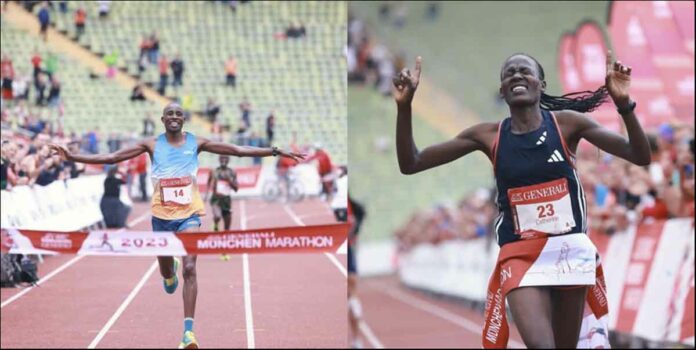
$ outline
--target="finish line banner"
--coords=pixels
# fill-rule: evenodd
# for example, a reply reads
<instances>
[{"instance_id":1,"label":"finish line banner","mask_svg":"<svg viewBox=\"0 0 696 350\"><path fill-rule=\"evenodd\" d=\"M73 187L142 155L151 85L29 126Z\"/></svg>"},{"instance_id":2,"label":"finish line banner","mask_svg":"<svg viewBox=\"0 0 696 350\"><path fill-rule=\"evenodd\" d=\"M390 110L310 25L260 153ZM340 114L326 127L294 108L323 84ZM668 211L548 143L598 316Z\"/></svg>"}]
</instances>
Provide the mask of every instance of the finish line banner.
<instances>
[{"instance_id":1,"label":"finish line banner","mask_svg":"<svg viewBox=\"0 0 696 350\"><path fill-rule=\"evenodd\" d=\"M0 249L3 253L16 254L43 254L47 255L68 254L114 256L173 256L230 253L332 253L345 254L349 225L344 223L327 225L284 227L236 231L183 233L136 231L111 231L105 230L61 232L2 228L0 238Z\"/></svg>"}]
</instances>

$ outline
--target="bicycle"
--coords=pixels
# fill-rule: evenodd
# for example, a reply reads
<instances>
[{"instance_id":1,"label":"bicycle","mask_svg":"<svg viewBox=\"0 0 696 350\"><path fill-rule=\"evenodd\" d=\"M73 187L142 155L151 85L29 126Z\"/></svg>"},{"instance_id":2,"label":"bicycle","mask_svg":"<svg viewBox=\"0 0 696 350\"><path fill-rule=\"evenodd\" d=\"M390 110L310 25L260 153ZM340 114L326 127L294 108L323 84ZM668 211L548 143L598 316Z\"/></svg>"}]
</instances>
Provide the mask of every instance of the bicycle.
<instances>
[{"instance_id":1,"label":"bicycle","mask_svg":"<svg viewBox=\"0 0 696 350\"><path fill-rule=\"evenodd\" d=\"M305 195L304 186L294 172L290 169L286 174L285 178L280 177L276 174L273 178L266 180L262 189L262 198L268 202L276 201L280 200L284 202L288 201L295 202L303 200Z\"/></svg>"}]
</instances>

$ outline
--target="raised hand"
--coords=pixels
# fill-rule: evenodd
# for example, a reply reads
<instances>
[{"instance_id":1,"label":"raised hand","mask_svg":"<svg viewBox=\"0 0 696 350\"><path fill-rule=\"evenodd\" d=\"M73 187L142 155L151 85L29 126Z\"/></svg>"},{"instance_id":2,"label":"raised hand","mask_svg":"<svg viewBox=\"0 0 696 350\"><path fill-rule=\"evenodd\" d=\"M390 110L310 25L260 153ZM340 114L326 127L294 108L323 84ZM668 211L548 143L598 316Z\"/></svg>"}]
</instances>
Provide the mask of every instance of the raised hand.
<instances>
[{"instance_id":1,"label":"raised hand","mask_svg":"<svg viewBox=\"0 0 696 350\"><path fill-rule=\"evenodd\" d=\"M302 153L288 152L282 150L278 150L278 154L282 157L290 158L298 162L305 159L306 155Z\"/></svg>"},{"instance_id":2,"label":"raised hand","mask_svg":"<svg viewBox=\"0 0 696 350\"><path fill-rule=\"evenodd\" d=\"M623 108L629 105L629 94L631 67L624 65L619 61L614 61L611 50L608 50L606 58L606 72L605 85L610 96L618 108Z\"/></svg>"},{"instance_id":3,"label":"raised hand","mask_svg":"<svg viewBox=\"0 0 696 350\"><path fill-rule=\"evenodd\" d=\"M64 147L54 143L47 144L51 151L51 155L58 155L61 159L63 161L69 160L71 155L69 151Z\"/></svg>"},{"instance_id":4,"label":"raised hand","mask_svg":"<svg viewBox=\"0 0 696 350\"><path fill-rule=\"evenodd\" d=\"M413 97L419 83L421 71L421 65L422 59L419 55L416 59L414 74L413 76L407 67L405 68L393 78L394 89L393 90L393 95L397 104L410 104L413 99Z\"/></svg>"}]
</instances>

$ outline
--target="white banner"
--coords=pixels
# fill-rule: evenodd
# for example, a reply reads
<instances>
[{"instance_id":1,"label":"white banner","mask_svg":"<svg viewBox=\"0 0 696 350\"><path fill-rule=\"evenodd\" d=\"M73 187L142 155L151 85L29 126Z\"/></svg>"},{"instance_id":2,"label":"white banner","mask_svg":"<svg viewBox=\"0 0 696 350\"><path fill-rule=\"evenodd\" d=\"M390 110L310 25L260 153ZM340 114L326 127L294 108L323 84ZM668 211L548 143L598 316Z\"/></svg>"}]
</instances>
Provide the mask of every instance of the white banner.
<instances>
[{"instance_id":1,"label":"white banner","mask_svg":"<svg viewBox=\"0 0 696 350\"><path fill-rule=\"evenodd\" d=\"M2 206L0 221L2 227L20 227L26 229L67 231L78 230L103 220L99 205L103 192L105 175L94 175L81 177L65 181L55 181L46 186L20 186L7 190L0 191Z\"/></svg>"}]
</instances>

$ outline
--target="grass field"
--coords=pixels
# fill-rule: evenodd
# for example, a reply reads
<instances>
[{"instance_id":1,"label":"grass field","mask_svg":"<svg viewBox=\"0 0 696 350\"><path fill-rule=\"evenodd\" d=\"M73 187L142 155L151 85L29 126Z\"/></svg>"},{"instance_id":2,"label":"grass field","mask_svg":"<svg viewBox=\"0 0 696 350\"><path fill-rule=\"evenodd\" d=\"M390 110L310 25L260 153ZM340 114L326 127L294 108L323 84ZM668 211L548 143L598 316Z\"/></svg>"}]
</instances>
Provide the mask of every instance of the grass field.
<instances>
[{"instance_id":1,"label":"grass field","mask_svg":"<svg viewBox=\"0 0 696 350\"><path fill-rule=\"evenodd\" d=\"M507 109L493 103L499 84L499 70L504 60L513 53L526 52L538 59L545 68L549 94L561 94L556 61L559 37L565 32L574 30L583 20L594 20L606 29L607 1L591 2L440 2L440 16L433 23L425 18L426 2L404 2L407 12L406 25L398 30L389 22L380 22L378 15L379 2L349 2L349 9L355 16L364 20L371 33L394 52L403 52L411 68L417 55L423 56L423 76L434 85L449 94L463 106L473 111L481 121L499 120L507 115ZM415 209L432 207L436 203L453 203L474 188L493 185L491 164L480 152L442 167L412 176L401 175L398 169L394 142L396 110L393 100L380 96L371 88L348 87L349 159L351 170L350 190L353 196L367 206L368 214L363 230L364 239L382 239L390 236L395 228L403 223ZM434 143L446 140L445 136L428 122L428 115L415 115L414 120L415 140L420 149ZM384 153L375 151L374 142L382 136L389 147ZM392 13L402 5L393 1Z\"/></svg>"}]
</instances>

